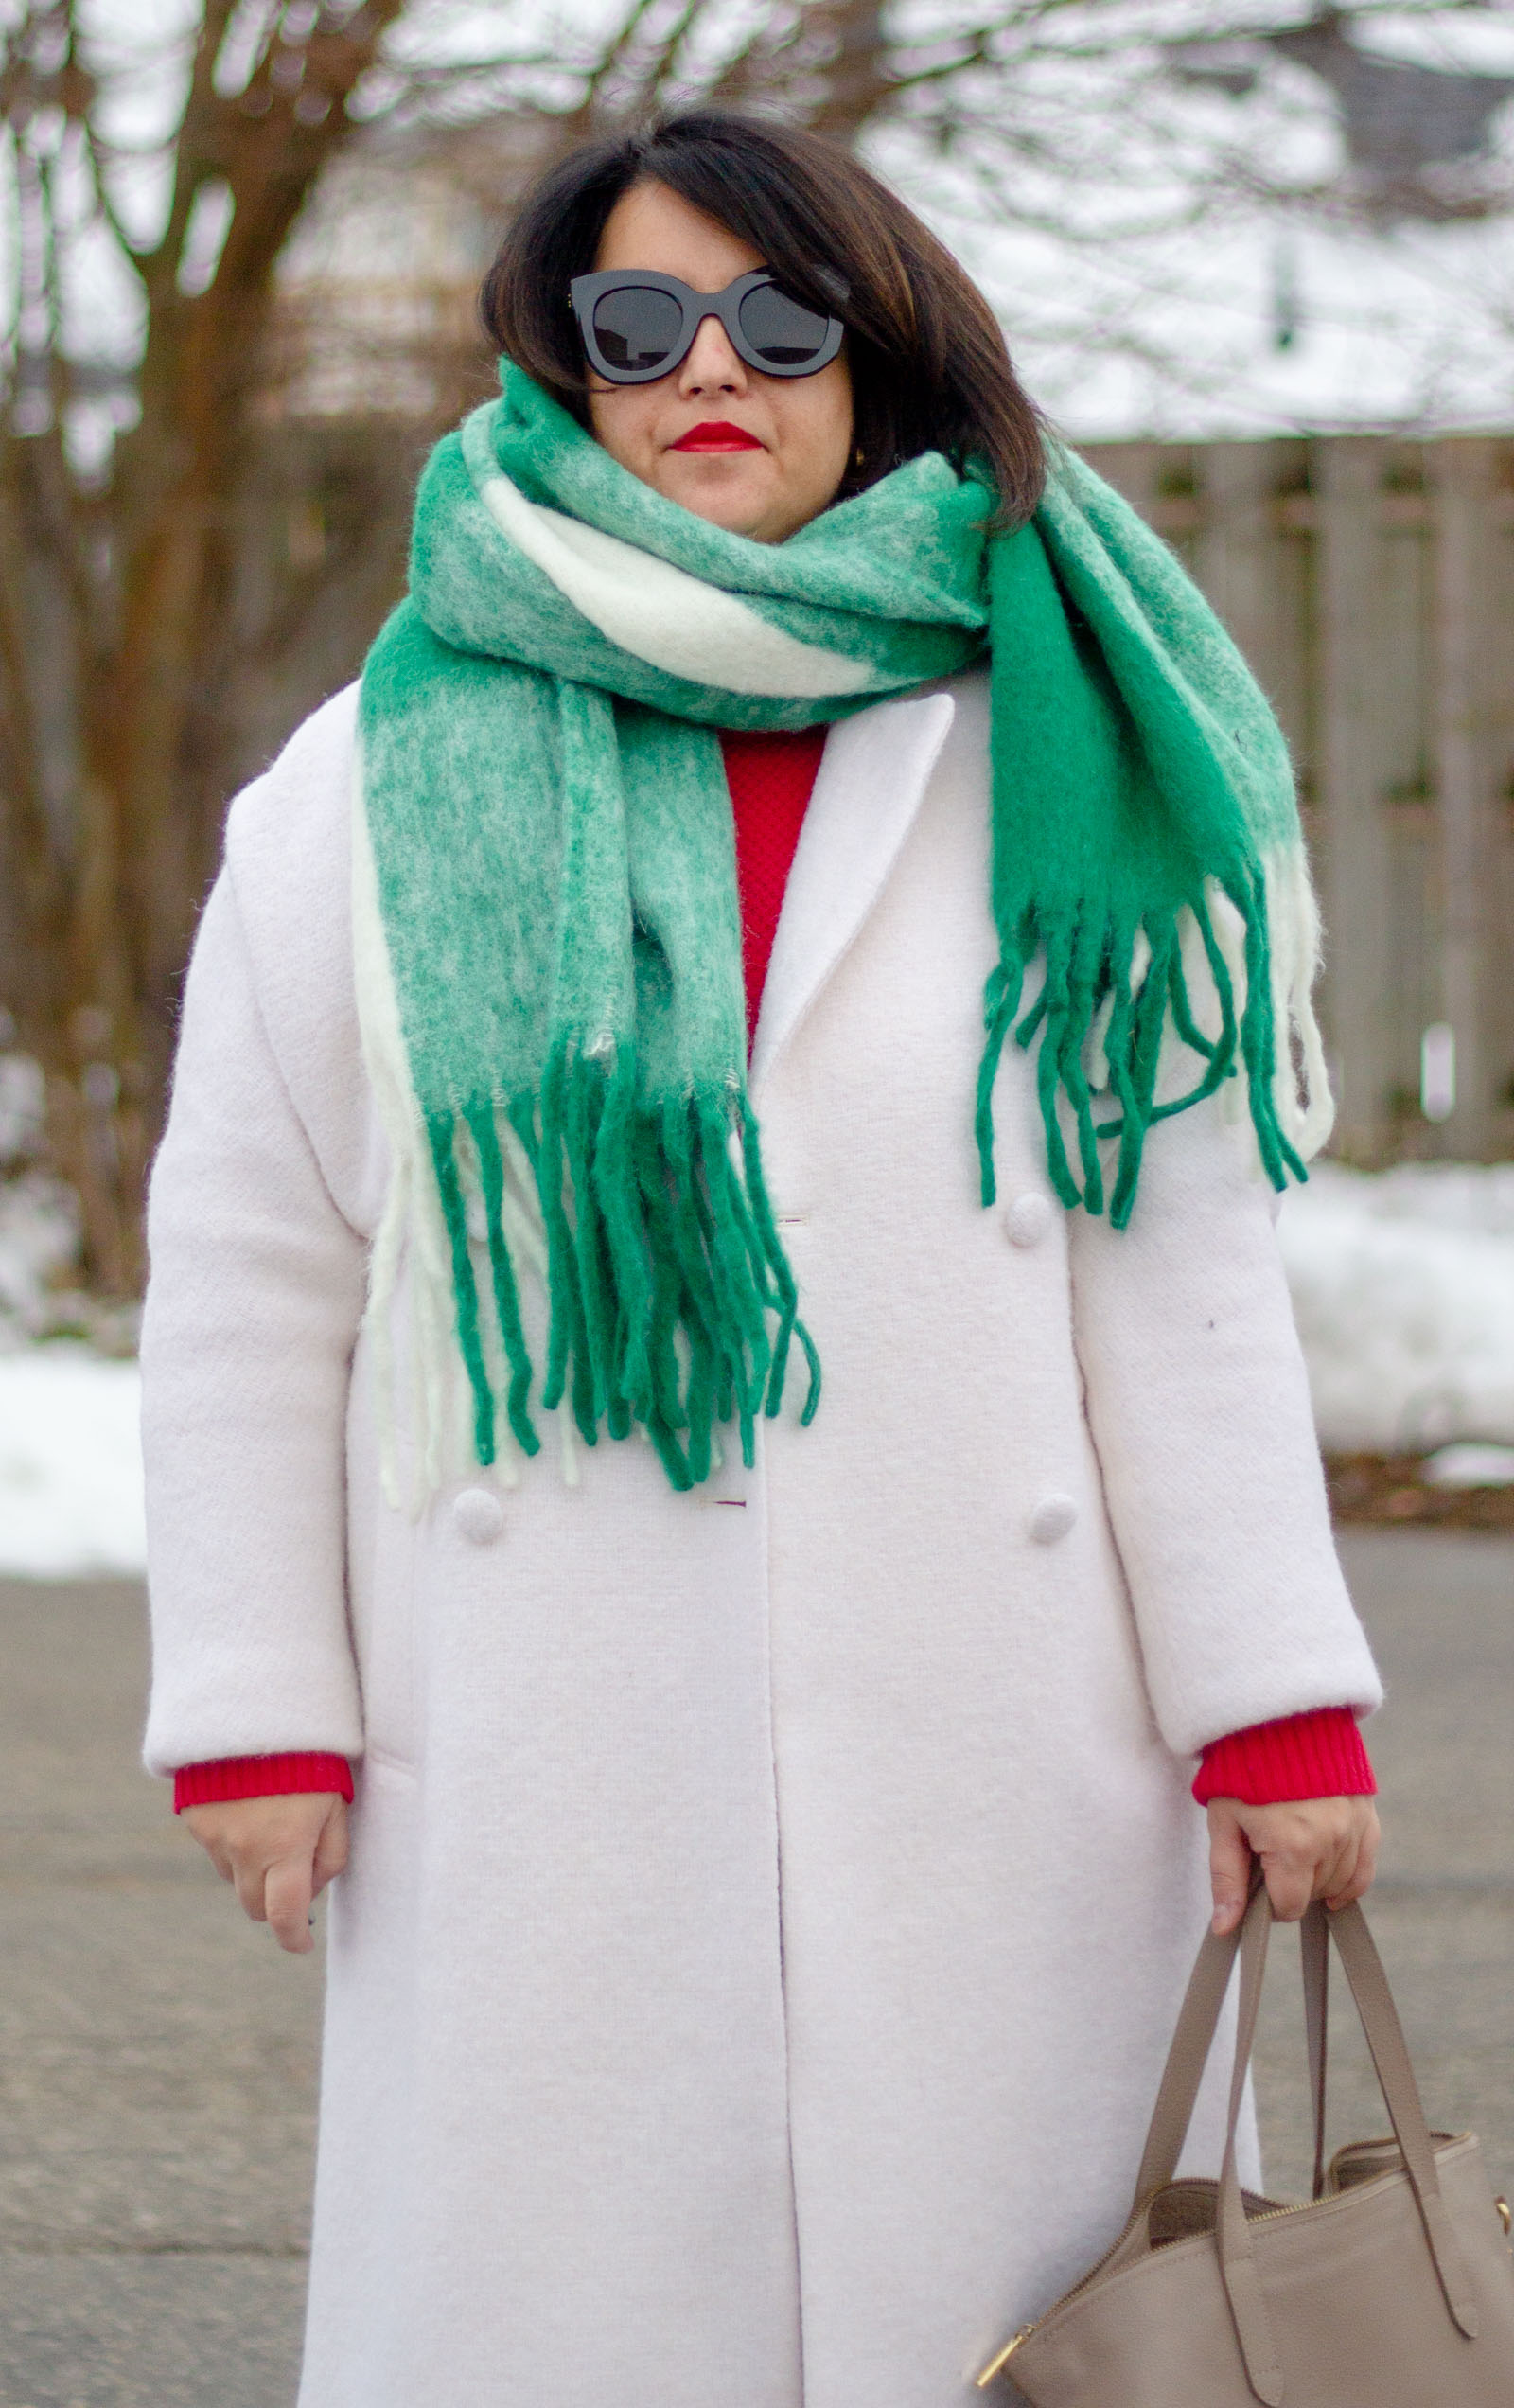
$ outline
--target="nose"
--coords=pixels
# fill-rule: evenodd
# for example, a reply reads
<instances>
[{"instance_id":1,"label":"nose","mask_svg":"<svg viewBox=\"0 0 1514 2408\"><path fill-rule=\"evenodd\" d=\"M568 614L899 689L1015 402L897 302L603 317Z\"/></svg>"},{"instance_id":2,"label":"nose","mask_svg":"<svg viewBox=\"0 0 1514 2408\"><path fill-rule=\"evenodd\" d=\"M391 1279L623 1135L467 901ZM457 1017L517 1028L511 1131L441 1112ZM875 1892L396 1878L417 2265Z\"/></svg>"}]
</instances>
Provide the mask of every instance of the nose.
<instances>
[{"instance_id":1,"label":"nose","mask_svg":"<svg viewBox=\"0 0 1514 2408\"><path fill-rule=\"evenodd\" d=\"M748 373L718 317L706 315L696 331L695 340L678 371L678 388L681 398L695 399L717 394L744 394L748 388Z\"/></svg>"}]
</instances>

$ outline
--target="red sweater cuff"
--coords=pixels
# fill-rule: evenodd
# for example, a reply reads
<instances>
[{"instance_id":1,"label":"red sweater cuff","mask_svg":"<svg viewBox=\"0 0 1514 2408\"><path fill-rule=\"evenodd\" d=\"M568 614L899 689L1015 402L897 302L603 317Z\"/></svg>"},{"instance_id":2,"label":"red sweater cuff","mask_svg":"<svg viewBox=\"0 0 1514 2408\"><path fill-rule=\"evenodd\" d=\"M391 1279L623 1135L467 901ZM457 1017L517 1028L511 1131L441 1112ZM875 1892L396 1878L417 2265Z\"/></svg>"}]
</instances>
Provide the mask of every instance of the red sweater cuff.
<instances>
[{"instance_id":1,"label":"red sweater cuff","mask_svg":"<svg viewBox=\"0 0 1514 2408\"><path fill-rule=\"evenodd\" d=\"M1257 1726L1219 1739L1202 1751L1200 1770L1192 1785L1192 1796L1202 1805L1216 1797L1230 1797L1249 1805L1259 1805L1326 1797L1375 1795L1378 1787L1355 1716L1347 1707L1321 1709Z\"/></svg>"},{"instance_id":2,"label":"red sweater cuff","mask_svg":"<svg viewBox=\"0 0 1514 2408\"><path fill-rule=\"evenodd\" d=\"M349 1760L338 1753L308 1751L207 1761L181 1767L174 1774L174 1813L200 1805L264 1796L336 1792L350 1802L355 1792Z\"/></svg>"}]
</instances>

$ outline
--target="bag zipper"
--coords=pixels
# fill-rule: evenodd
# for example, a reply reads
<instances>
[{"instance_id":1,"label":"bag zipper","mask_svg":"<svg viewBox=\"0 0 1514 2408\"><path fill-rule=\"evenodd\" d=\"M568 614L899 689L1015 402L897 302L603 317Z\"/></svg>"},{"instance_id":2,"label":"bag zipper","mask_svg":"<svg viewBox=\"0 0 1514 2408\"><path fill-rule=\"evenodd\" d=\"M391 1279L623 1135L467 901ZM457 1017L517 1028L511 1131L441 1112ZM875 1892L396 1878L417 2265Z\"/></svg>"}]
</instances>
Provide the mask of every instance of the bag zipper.
<instances>
[{"instance_id":1,"label":"bag zipper","mask_svg":"<svg viewBox=\"0 0 1514 2408\"><path fill-rule=\"evenodd\" d=\"M1015 2351L1036 2328L1034 2321L1021 2328L1003 2347L993 2361L976 2379L976 2387L981 2390L985 2388L1001 2373Z\"/></svg>"}]
</instances>

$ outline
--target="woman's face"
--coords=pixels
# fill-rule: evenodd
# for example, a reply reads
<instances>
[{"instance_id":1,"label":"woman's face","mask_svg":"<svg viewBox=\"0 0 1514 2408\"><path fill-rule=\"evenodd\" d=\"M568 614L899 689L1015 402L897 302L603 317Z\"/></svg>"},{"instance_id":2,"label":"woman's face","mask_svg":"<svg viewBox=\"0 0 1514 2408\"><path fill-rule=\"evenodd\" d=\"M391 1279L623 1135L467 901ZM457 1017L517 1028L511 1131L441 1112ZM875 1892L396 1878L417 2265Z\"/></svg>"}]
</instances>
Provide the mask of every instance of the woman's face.
<instances>
[{"instance_id":1,"label":"woman's face","mask_svg":"<svg viewBox=\"0 0 1514 2408\"><path fill-rule=\"evenodd\" d=\"M807 378L773 378L748 367L734 349L717 317L706 317L685 359L667 375L642 385L615 386L590 371L590 414L593 434L617 462L664 496L716 525L761 541L781 542L826 508L843 480L852 446L852 389L844 351L827 366ZM766 264L758 253L659 183L648 180L626 190L609 214L594 265L597 270L633 268L669 273L701 292L718 292L737 277ZM680 449L687 437L716 427L730 430L729 448Z\"/></svg>"}]
</instances>

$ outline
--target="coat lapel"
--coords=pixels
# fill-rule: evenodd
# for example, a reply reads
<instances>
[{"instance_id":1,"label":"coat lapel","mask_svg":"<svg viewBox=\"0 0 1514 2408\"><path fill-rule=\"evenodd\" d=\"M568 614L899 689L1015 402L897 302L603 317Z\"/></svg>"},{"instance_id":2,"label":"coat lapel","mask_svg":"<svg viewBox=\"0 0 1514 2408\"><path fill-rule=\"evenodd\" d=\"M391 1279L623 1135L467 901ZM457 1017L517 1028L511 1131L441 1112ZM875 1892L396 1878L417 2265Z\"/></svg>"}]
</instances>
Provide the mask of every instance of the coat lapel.
<instances>
[{"instance_id":1,"label":"coat lapel","mask_svg":"<svg viewBox=\"0 0 1514 2408\"><path fill-rule=\"evenodd\" d=\"M829 735L793 863L777 930L753 1045L749 1083L754 1093L765 1082L880 896L916 815L956 712L951 695L936 693L876 705L835 725Z\"/></svg>"}]
</instances>

